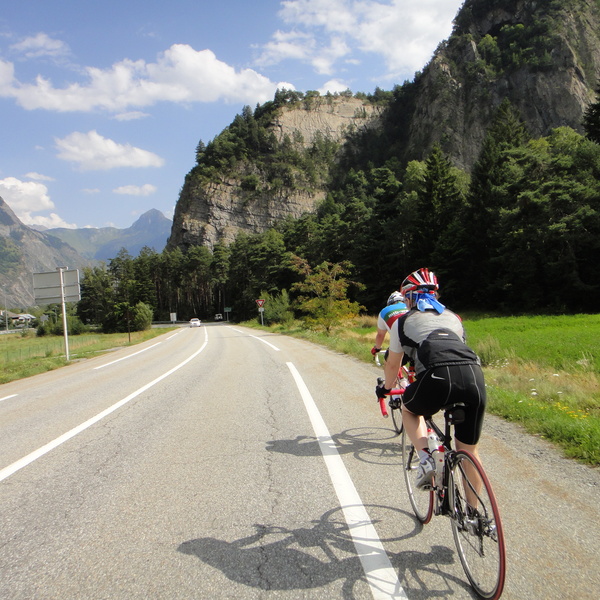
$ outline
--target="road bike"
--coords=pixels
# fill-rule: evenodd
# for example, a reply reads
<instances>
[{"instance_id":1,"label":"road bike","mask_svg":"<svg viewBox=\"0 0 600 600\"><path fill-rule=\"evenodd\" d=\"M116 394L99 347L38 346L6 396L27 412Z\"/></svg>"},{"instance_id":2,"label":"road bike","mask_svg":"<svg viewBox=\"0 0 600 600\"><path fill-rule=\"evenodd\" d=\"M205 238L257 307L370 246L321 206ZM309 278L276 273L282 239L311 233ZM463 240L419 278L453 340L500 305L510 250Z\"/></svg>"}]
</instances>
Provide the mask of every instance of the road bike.
<instances>
[{"instance_id":1,"label":"road bike","mask_svg":"<svg viewBox=\"0 0 600 600\"><path fill-rule=\"evenodd\" d=\"M414 369L411 364L407 363L400 368L395 384L395 388L391 390L388 402L388 404L396 433L401 434L403 429L402 418L402 408L401 396L406 386L413 382L415 378ZM378 366L382 367L383 365L380 358L380 354L384 356L384 363L387 356L387 350L381 350L375 353L375 361ZM379 401L382 414L386 419L389 415L386 405L385 398L381 398ZM377 378L378 385L383 385L383 378Z\"/></svg>"},{"instance_id":2,"label":"road bike","mask_svg":"<svg viewBox=\"0 0 600 600\"><path fill-rule=\"evenodd\" d=\"M420 457L403 429L401 438L403 471L410 502L417 518L423 524L427 524L434 515L444 515L450 518L454 541L464 570L472 587L479 597L490 600L497 600L502 594L505 577L505 546L502 524L496 499L491 485L482 465L471 452L452 449L451 427L465 420L465 403L455 403L444 408L444 432L437 426L432 417L426 417L430 448L434 448L432 454L436 463L436 473L430 486L422 489L415 488Z\"/></svg>"}]
</instances>

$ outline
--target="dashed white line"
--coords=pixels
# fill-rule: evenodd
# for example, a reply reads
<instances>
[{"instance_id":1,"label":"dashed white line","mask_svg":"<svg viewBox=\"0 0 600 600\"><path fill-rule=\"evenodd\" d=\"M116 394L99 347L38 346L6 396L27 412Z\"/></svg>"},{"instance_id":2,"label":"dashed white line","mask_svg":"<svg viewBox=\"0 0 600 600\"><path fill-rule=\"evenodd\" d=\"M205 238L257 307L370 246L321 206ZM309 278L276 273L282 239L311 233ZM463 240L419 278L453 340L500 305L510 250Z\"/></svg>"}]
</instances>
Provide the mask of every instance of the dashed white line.
<instances>
[{"instance_id":1,"label":"dashed white line","mask_svg":"<svg viewBox=\"0 0 600 600\"><path fill-rule=\"evenodd\" d=\"M280 351L280 349L269 342L260 337L249 334L248 334L250 338L251 337L260 341L269 346L276 351ZM240 330L233 327L228 327L231 329L237 332L246 334L244 333L247 333L241 330Z\"/></svg>"},{"instance_id":2,"label":"dashed white line","mask_svg":"<svg viewBox=\"0 0 600 600\"><path fill-rule=\"evenodd\" d=\"M103 368L119 362L130 358L136 355L146 351L156 346L161 344L163 342L157 342L157 343L138 351L121 358L115 360L99 366L94 368L94 370L102 369Z\"/></svg>"},{"instance_id":3,"label":"dashed white line","mask_svg":"<svg viewBox=\"0 0 600 600\"><path fill-rule=\"evenodd\" d=\"M188 363L201 353L207 345L207 334L205 331L205 340L200 349L195 352L185 360L162 375L132 393L125 398L114 404L95 416L24 457L8 466L0 470L0 482L77 435L101 420L139 395L152 387L178 370Z\"/></svg>"},{"instance_id":4,"label":"dashed white line","mask_svg":"<svg viewBox=\"0 0 600 600\"><path fill-rule=\"evenodd\" d=\"M2 398L0 398L0 402L17 396L17 394L13 394Z\"/></svg>"}]
</instances>

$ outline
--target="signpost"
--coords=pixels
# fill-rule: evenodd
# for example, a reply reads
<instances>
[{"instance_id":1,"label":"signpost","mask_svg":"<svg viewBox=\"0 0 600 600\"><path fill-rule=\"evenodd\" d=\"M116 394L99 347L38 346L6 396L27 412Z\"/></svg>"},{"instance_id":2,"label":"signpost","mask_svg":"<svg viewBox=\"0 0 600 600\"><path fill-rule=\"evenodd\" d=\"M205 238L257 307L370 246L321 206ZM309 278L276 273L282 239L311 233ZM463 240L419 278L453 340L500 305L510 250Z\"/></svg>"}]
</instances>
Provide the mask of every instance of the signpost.
<instances>
[{"instance_id":1,"label":"signpost","mask_svg":"<svg viewBox=\"0 0 600 600\"><path fill-rule=\"evenodd\" d=\"M264 325L264 320L263 316L264 312L264 306L265 300L263 299L256 299L256 302L259 308L258 308L261 318L261 325L265 326Z\"/></svg>"},{"instance_id":2,"label":"signpost","mask_svg":"<svg viewBox=\"0 0 600 600\"><path fill-rule=\"evenodd\" d=\"M78 270L70 270L66 267L57 267L56 272L49 272L33 273L33 281L35 302L39 304L49 304L60 303L62 307L62 313L66 360L70 361L69 350L66 311L65 302L76 302L81 300Z\"/></svg>"}]
</instances>

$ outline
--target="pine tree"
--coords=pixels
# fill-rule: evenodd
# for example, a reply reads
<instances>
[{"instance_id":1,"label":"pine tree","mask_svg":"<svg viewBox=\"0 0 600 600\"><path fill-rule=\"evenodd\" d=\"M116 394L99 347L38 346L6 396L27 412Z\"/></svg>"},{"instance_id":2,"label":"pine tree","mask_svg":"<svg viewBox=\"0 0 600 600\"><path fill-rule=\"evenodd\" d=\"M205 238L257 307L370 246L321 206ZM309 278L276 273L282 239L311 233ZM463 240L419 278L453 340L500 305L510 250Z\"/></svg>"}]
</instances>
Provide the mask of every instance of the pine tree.
<instances>
[{"instance_id":1,"label":"pine tree","mask_svg":"<svg viewBox=\"0 0 600 600\"><path fill-rule=\"evenodd\" d=\"M597 102L590 104L585 112L583 120L583 125L587 138L597 143L600 143L600 87L598 87L597 94Z\"/></svg>"}]
</instances>

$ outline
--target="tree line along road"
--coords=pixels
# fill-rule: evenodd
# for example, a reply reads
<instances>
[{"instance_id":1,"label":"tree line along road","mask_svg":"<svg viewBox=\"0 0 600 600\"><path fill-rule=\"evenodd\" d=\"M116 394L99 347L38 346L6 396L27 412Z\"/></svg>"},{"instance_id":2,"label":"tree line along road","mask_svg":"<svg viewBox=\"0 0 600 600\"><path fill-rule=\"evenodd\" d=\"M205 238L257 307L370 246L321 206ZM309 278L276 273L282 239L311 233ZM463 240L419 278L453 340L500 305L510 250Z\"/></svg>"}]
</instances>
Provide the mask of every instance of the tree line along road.
<instances>
[{"instance_id":1,"label":"tree line along road","mask_svg":"<svg viewBox=\"0 0 600 600\"><path fill-rule=\"evenodd\" d=\"M138 599L259 599L474 598L454 549L449 520L439 517L423 528L414 519L403 483L400 448L390 421L382 418L372 392L379 369L304 341L223 323L171 332L147 342L28 379L0 386L0 598L15 599ZM598 471L562 458L551 446L494 417L487 417L481 453L499 501L505 529L508 571L503 599L596 598L600 582L598 563L600 477Z\"/></svg>"}]
</instances>

